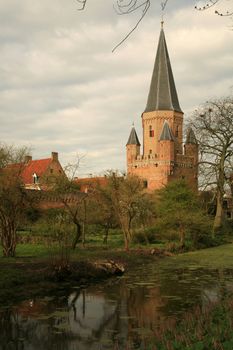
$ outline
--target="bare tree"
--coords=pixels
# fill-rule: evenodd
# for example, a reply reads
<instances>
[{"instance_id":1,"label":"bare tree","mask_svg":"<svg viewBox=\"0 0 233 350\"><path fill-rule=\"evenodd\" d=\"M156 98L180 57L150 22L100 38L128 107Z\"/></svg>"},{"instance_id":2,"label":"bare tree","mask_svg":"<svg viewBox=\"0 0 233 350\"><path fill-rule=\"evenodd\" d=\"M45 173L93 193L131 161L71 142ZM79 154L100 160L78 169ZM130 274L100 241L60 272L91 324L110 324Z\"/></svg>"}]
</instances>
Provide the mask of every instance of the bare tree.
<instances>
[{"instance_id":1,"label":"bare tree","mask_svg":"<svg viewBox=\"0 0 233 350\"><path fill-rule=\"evenodd\" d=\"M125 245L125 250L128 251L129 247L133 234L133 225L139 214L145 207L145 203L147 199L146 194L143 187L143 183L141 179L136 176L132 175L126 177L122 176L112 173L108 178L111 196L111 201L117 218L120 226L123 232Z\"/></svg>"},{"instance_id":2,"label":"bare tree","mask_svg":"<svg viewBox=\"0 0 233 350\"><path fill-rule=\"evenodd\" d=\"M25 209L30 205L30 197L28 193L24 188L22 180L22 173L24 169L24 160L25 156L29 151L25 148L17 148L10 146L2 145L0 148L0 238L4 256L11 257L15 256L15 252L17 243L17 230L25 213Z\"/></svg>"},{"instance_id":3,"label":"bare tree","mask_svg":"<svg viewBox=\"0 0 233 350\"><path fill-rule=\"evenodd\" d=\"M106 244L108 243L108 238L110 229L115 229L113 228L119 227L111 196L111 189L108 183L108 180L106 176L106 183L102 184L97 181L93 186L89 186L88 195L88 223L94 224L98 225L104 229L103 243Z\"/></svg>"},{"instance_id":4,"label":"bare tree","mask_svg":"<svg viewBox=\"0 0 233 350\"><path fill-rule=\"evenodd\" d=\"M201 173L200 179L204 188L216 188L216 204L217 202L216 213L214 223L214 231L218 230L221 227L223 219L223 199L226 189L226 187L229 183L229 179L233 171L232 165L233 155L233 97L228 97L217 100L213 100L205 103L202 107L194 112L191 123L191 127L195 130L199 145L200 153L200 169Z\"/></svg>"},{"instance_id":5,"label":"bare tree","mask_svg":"<svg viewBox=\"0 0 233 350\"><path fill-rule=\"evenodd\" d=\"M86 200L87 194L80 191L80 185L75 181L75 177L80 165L80 162L82 158L78 156L76 161L74 164L70 164L65 167L65 173L69 176L57 176L53 184L53 191L58 199L63 205L65 211L69 216L76 228L76 232L73 241L72 246L73 250L81 239L81 238L84 233L86 213Z\"/></svg>"}]
</instances>

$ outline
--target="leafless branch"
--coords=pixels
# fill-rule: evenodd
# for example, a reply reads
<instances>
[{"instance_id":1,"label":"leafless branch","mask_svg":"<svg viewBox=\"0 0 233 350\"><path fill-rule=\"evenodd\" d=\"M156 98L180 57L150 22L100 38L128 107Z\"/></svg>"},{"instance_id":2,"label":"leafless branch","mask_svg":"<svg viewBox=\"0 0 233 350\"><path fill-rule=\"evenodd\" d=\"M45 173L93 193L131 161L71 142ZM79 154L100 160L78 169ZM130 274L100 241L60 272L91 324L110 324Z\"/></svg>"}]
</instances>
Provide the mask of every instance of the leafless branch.
<instances>
[{"instance_id":1,"label":"leafless branch","mask_svg":"<svg viewBox=\"0 0 233 350\"><path fill-rule=\"evenodd\" d=\"M196 4L195 9L199 11L204 11L209 9L216 5L221 3L222 0L206 0L204 5L197 5ZM228 9L224 11L215 10L215 14L219 15L220 16L231 16L233 15L233 11Z\"/></svg>"},{"instance_id":2,"label":"leafless branch","mask_svg":"<svg viewBox=\"0 0 233 350\"><path fill-rule=\"evenodd\" d=\"M162 11L164 11L166 7L168 0L163 1L161 3Z\"/></svg>"},{"instance_id":3,"label":"leafless branch","mask_svg":"<svg viewBox=\"0 0 233 350\"><path fill-rule=\"evenodd\" d=\"M136 0L132 0L128 2L128 4L122 3L124 4L120 4L120 0L118 0L117 3L117 8L114 7L117 13L121 15L125 14L129 14L141 8L142 8L142 12L141 16L134 27L130 31L113 49L112 52L114 52L122 43L126 41L131 34L136 30L138 26L145 16L149 9L150 5L150 0L143 1L142 3L138 5L138 1Z\"/></svg>"},{"instance_id":4,"label":"leafless branch","mask_svg":"<svg viewBox=\"0 0 233 350\"><path fill-rule=\"evenodd\" d=\"M87 0L75 0L80 4L80 8L78 8L79 11L84 10L86 6Z\"/></svg>"}]
</instances>

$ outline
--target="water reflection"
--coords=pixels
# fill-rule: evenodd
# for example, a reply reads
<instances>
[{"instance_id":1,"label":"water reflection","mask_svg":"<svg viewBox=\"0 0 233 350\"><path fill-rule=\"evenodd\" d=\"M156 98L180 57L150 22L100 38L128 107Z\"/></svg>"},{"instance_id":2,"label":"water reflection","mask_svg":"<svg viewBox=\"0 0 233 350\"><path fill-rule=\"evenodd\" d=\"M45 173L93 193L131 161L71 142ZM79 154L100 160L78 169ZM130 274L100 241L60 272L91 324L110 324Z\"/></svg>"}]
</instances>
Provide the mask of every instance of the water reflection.
<instances>
[{"instance_id":1,"label":"water reflection","mask_svg":"<svg viewBox=\"0 0 233 350\"><path fill-rule=\"evenodd\" d=\"M74 288L71 293L66 295L65 290L63 297L41 298L34 300L29 299L12 308L0 308L0 350L48 350L52 349L63 350L102 350L125 349L127 343L134 349L148 349L148 343L153 335L153 330L163 322L164 318L179 315L193 305L198 303L204 306L211 301L216 301L227 291L233 289L233 280L231 271L218 271L199 269L169 269L159 270L152 266L147 266L146 270L136 271L130 275L105 283L100 286L93 286L87 289Z\"/></svg>"}]
</instances>

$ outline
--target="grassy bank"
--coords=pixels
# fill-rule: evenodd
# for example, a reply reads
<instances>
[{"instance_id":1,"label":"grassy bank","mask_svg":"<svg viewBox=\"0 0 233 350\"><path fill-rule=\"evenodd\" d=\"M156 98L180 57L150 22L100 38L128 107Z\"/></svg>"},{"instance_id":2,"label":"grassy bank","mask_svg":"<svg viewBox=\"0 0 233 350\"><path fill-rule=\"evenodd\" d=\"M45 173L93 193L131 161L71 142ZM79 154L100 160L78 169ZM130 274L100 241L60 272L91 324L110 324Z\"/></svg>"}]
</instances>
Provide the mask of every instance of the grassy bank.
<instances>
[{"instance_id":1,"label":"grassy bank","mask_svg":"<svg viewBox=\"0 0 233 350\"><path fill-rule=\"evenodd\" d=\"M60 265L61 253L59 248L53 248L42 245L30 244L18 244L15 258L6 258L0 255L0 301L3 305L6 299L8 303L11 298L13 303L17 298L22 298L29 293L27 292L36 294L45 293L54 288L57 288L57 282L61 287L61 282L55 273L54 268ZM119 248L111 248L90 244L85 247L77 247L70 255L68 262L69 266L69 270L65 279L65 283L74 281L83 284L97 282L103 278L99 273L96 277L94 272L90 269L90 265L97 261L108 260L112 260L122 264L128 269L136 264L141 265L158 259L158 255L151 255L149 250L132 249L129 253Z\"/></svg>"},{"instance_id":2,"label":"grassy bank","mask_svg":"<svg viewBox=\"0 0 233 350\"><path fill-rule=\"evenodd\" d=\"M51 286L51 275L48 271L53 265L54 257L59 259L59 253L43 245L19 244L17 247L17 258L6 258L0 257L0 299L3 301L7 296L8 300L27 293L29 285L37 284L38 287L35 292L39 291L39 285L43 285L43 289L55 287L56 283ZM91 263L97 260L112 260L122 263L126 266L126 270L144 264L156 262L157 263L161 256L165 256L161 252L155 245L142 249L138 247L134 247L129 253L120 248L111 248L90 244L85 248L78 247L70 256L71 265L77 270L84 266L83 262L87 261ZM203 267L217 269L233 269L233 244L226 244L217 247L176 255L172 257L166 257L160 261L160 264L173 267ZM151 254L151 249L155 249L155 255ZM85 280L82 272L82 281ZM86 283L89 278L87 273Z\"/></svg>"},{"instance_id":3,"label":"grassy bank","mask_svg":"<svg viewBox=\"0 0 233 350\"><path fill-rule=\"evenodd\" d=\"M186 266L203 267L217 269L233 269L233 243L221 245L220 246L211 248L194 251L177 255L171 258L169 262L174 265L174 264L178 267Z\"/></svg>"}]
</instances>

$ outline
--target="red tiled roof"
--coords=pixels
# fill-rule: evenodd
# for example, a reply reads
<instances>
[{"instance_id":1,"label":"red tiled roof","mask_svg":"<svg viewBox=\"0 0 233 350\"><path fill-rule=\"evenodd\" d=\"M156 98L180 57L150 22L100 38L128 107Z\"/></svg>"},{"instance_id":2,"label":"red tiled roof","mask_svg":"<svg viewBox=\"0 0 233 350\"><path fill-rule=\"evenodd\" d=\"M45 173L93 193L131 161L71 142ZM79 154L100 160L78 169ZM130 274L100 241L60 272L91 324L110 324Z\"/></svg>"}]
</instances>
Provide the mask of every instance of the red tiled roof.
<instances>
[{"instance_id":1,"label":"red tiled roof","mask_svg":"<svg viewBox=\"0 0 233 350\"><path fill-rule=\"evenodd\" d=\"M106 177L94 177L90 178L75 178L75 182L80 185L80 189L83 193L84 192L92 187L100 186L102 187L106 187L108 183L108 178Z\"/></svg>"},{"instance_id":2,"label":"red tiled roof","mask_svg":"<svg viewBox=\"0 0 233 350\"><path fill-rule=\"evenodd\" d=\"M22 179L24 183L24 184L28 184L33 183L33 176L34 172L38 177L44 176L43 175L52 161L51 157L46 159L36 160L32 160L28 162L25 166L24 170L22 172Z\"/></svg>"}]
</instances>

